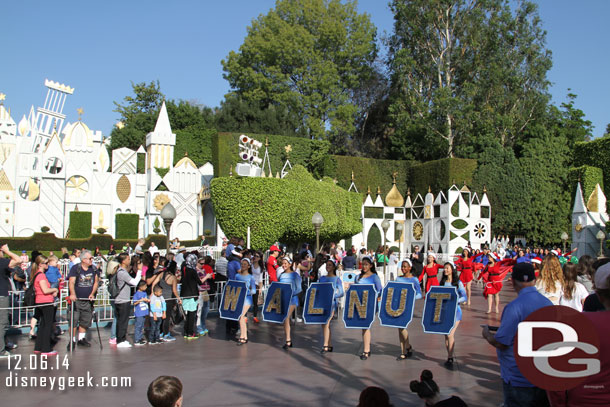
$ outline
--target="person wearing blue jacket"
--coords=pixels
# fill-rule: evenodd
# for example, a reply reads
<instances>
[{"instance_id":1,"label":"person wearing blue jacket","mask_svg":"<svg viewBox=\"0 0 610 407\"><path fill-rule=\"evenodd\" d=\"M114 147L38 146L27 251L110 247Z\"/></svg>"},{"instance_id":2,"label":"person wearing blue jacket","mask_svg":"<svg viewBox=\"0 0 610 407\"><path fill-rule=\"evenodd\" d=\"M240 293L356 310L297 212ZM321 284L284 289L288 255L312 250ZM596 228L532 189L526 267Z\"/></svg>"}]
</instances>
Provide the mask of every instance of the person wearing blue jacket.
<instances>
[{"instance_id":1,"label":"person wearing blue jacket","mask_svg":"<svg viewBox=\"0 0 610 407\"><path fill-rule=\"evenodd\" d=\"M440 283L441 286L454 287L457 289L458 296L458 300L455 325L449 334L445 336L445 343L448 355L448 359L445 363L445 366L449 369L453 370L454 360L454 353L455 333L459 324L462 319L462 311L459 304L466 301L467 297L466 291L461 281L459 281L457 270L453 264L448 262L444 266L443 276Z\"/></svg>"},{"instance_id":2,"label":"person wearing blue jacket","mask_svg":"<svg viewBox=\"0 0 610 407\"><path fill-rule=\"evenodd\" d=\"M362 267L361 274L356 279L355 284L372 284L380 297L382 291L382 285L375 269L375 264L372 258L367 256L362 259ZM361 360L366 360L370 356L371 334L370 329L363 329L362 336L363 334L363 351L360 356ZM376 309L378 304L376 301Z\"/></svg>"},{"instance_id":3,"label":"person wearing blue jacket","mask_svg":"<svg viewBox=\"0 0 610 407\"><path fill-rule=\"evenodd\" d=\"M338 299L344 296L343 282L341 280L336 274L336 265L335 260L331 258L326 263L326 268L328 275L320 277L319 282L322 283L332 283L334 289L333 306L331 312L331 316L328 322L323 327L323 334L324 340L321 353L332 352L333 348L331 344L331 334L330 325L333 319L335 311L338 307Z\"/></svg>"},{"instance_id":4,"label":"person wearing blue jacket","mask_svg":"<svg viewBox=\"0 0 610 407\"><path fill-rule=\"evenodd\" d=\"M416 293L415 299L421 299L422 297L421 289L418 278L411 273L412 267L412 262L408 259L404 259L401 264L401 269L402 275L396 279L396 282L403 283L411 283L415 289ZM409 341L408 332L406 328L399 328L398 331L401 350L401 353L396 360L403 360L413 355L413 349Z\"/></svg>"},{"instance_id":5,"label":"person wearing blue jacket","mask_svg":"<svg viewBox=\"0 0 610 407\"><path fill-rule=\"evenodd\" d=\"M248 343L248 337L246 317L247 312L253 303L253 296L256 292L257 289L255 279L252 273L251 262L250 258L242 258L240 265L241 267L239 271L235 276L235 280L239 281L243 281L246 283L247 291L242 313L239 320L240 330L240 337L238 340L238 346Z\"/></svg>"},{"instance_id":6,"label":"person wearing blue jacket","mask_svg":"<svg viewBox=\"0 0 610 407\"><path fill-rule=\"evenodd\" d=\"M291 284L292 291L292 295L288 312L286 319L284 320L285 342L283 349L287 350L293 346L292 344L290 322L292 314L295 310L299 303L298 295L302 290L302 280L300 275L292 269L292 260L287 257L283 257L282 263L283 271L279 278L279 282Z\"/></svg>"}]
</instances>

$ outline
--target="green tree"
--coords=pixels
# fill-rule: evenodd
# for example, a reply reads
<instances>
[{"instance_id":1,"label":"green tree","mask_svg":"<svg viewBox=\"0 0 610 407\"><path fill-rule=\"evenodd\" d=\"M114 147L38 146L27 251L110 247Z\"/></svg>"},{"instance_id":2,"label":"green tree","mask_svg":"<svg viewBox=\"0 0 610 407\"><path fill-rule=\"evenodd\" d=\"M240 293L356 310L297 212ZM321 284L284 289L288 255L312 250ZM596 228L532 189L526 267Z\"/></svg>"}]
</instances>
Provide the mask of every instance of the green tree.
<instances>
[{"instance_id":1,"label":"green tree","mask_svg":"<svg viewBox=\"0 0 610 407\"><path fill-rule=\"evenodd\" d=\"M561 103L561 111L553 106L550 113L556 132L565 137L568 149L568 166L573 164L574 151L577 142L590 141L592 137L593 126L591 121L585 119L585 115L583 111L576 108L574 104L577 96L568 90L567 98L568 102Z\"/></svg>"},{"instance_id":2,"label":"green tree","mask_svg":"<svg viewBox=\"0 0 610 407\"><path fill-rule=\"evenodd\" d=\"M312 138L326 137L328 127L333 132L353 133L354 119L358 109L352 98L353 90L371 75L373 62L377 52L375 27L367 14L358 14L355 1L325 0L278 0L274 9L252 21L252 25L247 28L247 35L238 52L231 51L222 63L225 77L234 91L244 100L258 102L262 110L272 105L286 107L292 115L301 119L298 128Z\"/></svg>"},{"instance_id":3,"label":"green tree","mask_svg":"<svg viewBox=\"0 0 610 407\"><path fill-rule=\"evenodd\" d=\"M388 110L394 132L392 145L411 144L415 137L415 152L430 148L441 156L476 156L495 138L502 147L511 146L529 124L543 113L548 99L546 73L551 66L550 53L544 48L545 34L541 28L535 5L521 0L516 8L507 0L393 0L390 5L395 20L393 35L388 39L389 55L388 62L392 85L391 103Z\"/></svg>"},{"instance_id":4,"label":"green tree","mask_svg":"<svg viewBox=\"0 0 610 407\"><path fill-rule=\"evenodd\" d=\"M120 120L124 126L112 128L110 149L125 147L136 150L145 144L146 135L154 129L158 116L160 108L165 98L160 89L160 83L156 81L149 84L142 83L132 84L133 96L125 96L123 104L114 101L116 107L115 111L120 114ZM215 113L213 109L190 102L182 101L166 100L166 106L172 129L176 134L176 143L174 157L175 163L187 153L196 164L201 165L211 160L211 137L215 132Z\"/></svg>"}]
</instances>

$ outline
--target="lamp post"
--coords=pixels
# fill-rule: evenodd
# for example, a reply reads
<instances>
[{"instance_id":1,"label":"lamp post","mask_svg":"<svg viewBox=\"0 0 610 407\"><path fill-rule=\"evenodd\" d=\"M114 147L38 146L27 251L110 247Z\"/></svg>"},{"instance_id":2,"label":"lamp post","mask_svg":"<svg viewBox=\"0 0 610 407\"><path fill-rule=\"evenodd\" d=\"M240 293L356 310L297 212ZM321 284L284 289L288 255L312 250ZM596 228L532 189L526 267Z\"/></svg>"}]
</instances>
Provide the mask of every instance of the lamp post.
<instances>
[{"instance_id":1,"label":"lamp post","mask_svg":"<svg viewBox=\"0 0 610 407\"><path fill-rule=\"evenodd\" d=\"M397 223L395 227L398 232L399 236L398 242L399 244L399 258L402 259L401 244L402 234L403 228L404 228L402 223Z\"/></svg>"},{"instance_id":2,"label":"lamp post","mask_svg":"<svg viewBox=\"0 0 610 407\"><path fill-rule=\"evenodd\" d=\"M386 235L388 230L390 226L390 221L389 223L388 219L384 219L381 224L384 233L383 238L383 248L382 252L383 268L383 273L385 282L389 281L388 280L386 272L386 262L387 264L385 257L386 257L385 253L386 247Z\"/></svg>"},{"instance_id":3,"label":"lamp post","mask_svg":"<svg viewBox=\"0 0 610 407\"><path fill-rule=\"evenodd\" d=\"M604 231L600 229L597 234L596 236L597 238L600 242L600 246L599 257L603 257L603 242L606 236L605 232Z\"/></svg>"},{"instance_id":4,"label":"lamp post","mask_svg":"<svg viewBox=\"0 0 610 407\"><path fill-rule=\"evenodd\" d=\"M312 223L315 229L316 235L316 255L318 254L319 250L319 234L320 228L324 221L323 217L319 212L315 212L312 217Z\"/></svg>"},{"instance_id":5,"label":"lamp post","mask_svg":"<svg viewBox=\"0 0 610 407\"><path fill-rule=\"evenodd\" d=\"M563 252L565 255L566 251L566 244L569 237L567 232L563 231L561 235L561 238L563 242Z\"/></svg>"},{"instance_id":6,"label":"lamp post","mask_svg":"<svg viewBox=\"0 0 610 407\"><path fill-rule=\"evenodd\" d=\"M170 232L171 226L173 222L177 215L175 209L172 204L168 202L161 210L160 215L163 220L164 225L166 232L166 257L169 252L170 244Z\"/></svg>"}]
</instances>

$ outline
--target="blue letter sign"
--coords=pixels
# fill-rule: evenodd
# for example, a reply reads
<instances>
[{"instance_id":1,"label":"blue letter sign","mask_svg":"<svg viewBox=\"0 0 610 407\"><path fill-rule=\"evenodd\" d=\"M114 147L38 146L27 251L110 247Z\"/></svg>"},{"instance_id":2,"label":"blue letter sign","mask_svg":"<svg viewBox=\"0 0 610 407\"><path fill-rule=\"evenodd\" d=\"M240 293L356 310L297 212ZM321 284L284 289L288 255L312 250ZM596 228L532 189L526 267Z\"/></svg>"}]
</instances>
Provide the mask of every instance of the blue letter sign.
<instances>
[{"instance_id":1,"label":"blue letter sign","mask_svg":"<svg viewBox=\"0 0 610 407\"><path fill-rule=\"evenodd\" d=\"M454 327L457 313L458 302L457 287L433 286L427 294L422 319L422 325L425 333L445 334L449 334Z\"/></svg>"},{"instance_id":2,"label":"blue letter sign","mask_svg":"<svg viewBox=\"0 0 610 407\"><path fill-rule=\"evenodd\" d=\"M334 294L334 290L333 283L312 283L306 293L305 302L303 312L303 318L306 324L325 324L330 320L331 316Z\"/></svg>"},{"instance_id":3,"label":"blue letter sign","mask_svg":"<svg viewBox=\"0 0 610 407\"><path fill-rule=\"evenodd\" d=\"M267 322L283 323L287 316L290 305L290 301L292 296L292 291L291 284L288 283L272 282L268 289L265 300L262 315L263 313L263 320Z\"/></svg>"},{"instance_id":4,"label":"blue letter sign","mask_svg":"<svg viewBox=\"0 0 610 407\"><path fill-rule=\"evenodd\" d=\"M244 303L247 292L246 282L234 280L229 280L225 285L219 310L221 318L233 320L239 320L239 319L243 312Z\"/></svg>"},{"instance_id":5,"label":"blue letter sign","mask_svg":"<svg viewBox=\"0 0 610 407\"><path fill-rule=\"evenodd\" d=\"M411 321L413 316L413 312L416 293L413 283L399 282L388 282L383 291L379 314L379 318L382 326L400 328L406 328Z\"/></svg>"},{"instance_id":6,"label":"blue letter sign","mask_svg":"<svg viewBox=\"0 0 610 407\"><path fill-rule=\"evenodd\" d=\"M346 328L350 328L369 329L374 321L376 309L377 295L374 285L370 284L352 284L346 292L345 304L343 316L344 323Z\"/></svg>"}]
</instances>

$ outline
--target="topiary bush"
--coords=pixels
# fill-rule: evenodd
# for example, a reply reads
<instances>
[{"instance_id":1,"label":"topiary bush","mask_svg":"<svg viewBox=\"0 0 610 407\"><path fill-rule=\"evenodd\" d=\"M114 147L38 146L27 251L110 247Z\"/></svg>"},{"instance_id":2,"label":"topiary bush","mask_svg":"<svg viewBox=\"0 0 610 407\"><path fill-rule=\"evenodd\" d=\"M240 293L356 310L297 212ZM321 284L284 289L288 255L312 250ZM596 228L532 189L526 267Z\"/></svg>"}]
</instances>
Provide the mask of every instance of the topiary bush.
<instances>
[{"instance_id":1,"label":"topiary bush","mask_svg":"<svg viewBox=\"0 0 610 407\"><path fill-rule=\"evenodd\" d=\"M445 158L411 166L409 178L409 183L412 195L419 193L423 195L427 193L429 186L435 194L439 191L449 189L454 183L460 187L464 182L471 187L474 174L477 168L477 161L472 159L450 158Z\"/></svg>"},{"instance_id":2,"label":"topiary bush","mask_svg":"<svg viewBox=\"0 0 610 407\"><path fill-rule=\"evenodd\" d=\"M48 233L50 230L51 229L47 226L42 226L41 228L41 232L44 233Z\"/></svg>"},{"instance_id":3,"label":"topiary bush","mask_svg":"<svg viewBox=\"0 0 610 407\"><path fill-rule=\"evenodd\" d=\"M329 239L338 240L351 237L363 230L360 219L361 199L360 195L350 193L339 187L331 180L324 182L316 181L304 167L297 164L285 179L255 178L214 178L211 183L211 196L218 222L227 236L247 236L247 226L251 226L251 246L256 249L266 249L277 240L291 244L315 240L315 232L310 219L315 211L320 212L325 219L320 231L321 240Z\"/></svg>"},{"instance_id":4,"label":"topiary bush","mask_svg":"<svg viewBox=\"0 0 610 407\"><path fill-rule=\"evenodd\" d=\"M126 240L133 239L137 239L139 236L139 214L130 214L126 213L124 214L115 214L115 223L116 239L122 239Z\"/></svg>"},{"instance_id":5,"label":"topiary bush","mask_svg":"<svg viewBox=\"0 0 610 407\"><path fill-rule=\"evenodd\" d=\"M82 239L91 237L92 221L92 213L84 211L72 211L69 215L70 222L69 225L70 234L70 238L75 239Z\"/></svg>"}]
</instances>

